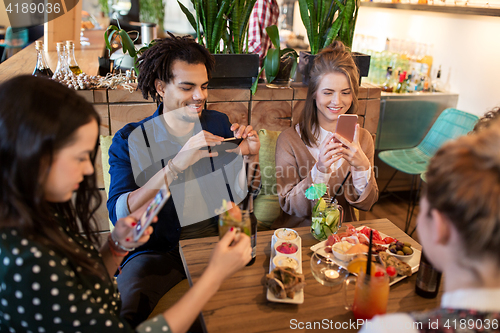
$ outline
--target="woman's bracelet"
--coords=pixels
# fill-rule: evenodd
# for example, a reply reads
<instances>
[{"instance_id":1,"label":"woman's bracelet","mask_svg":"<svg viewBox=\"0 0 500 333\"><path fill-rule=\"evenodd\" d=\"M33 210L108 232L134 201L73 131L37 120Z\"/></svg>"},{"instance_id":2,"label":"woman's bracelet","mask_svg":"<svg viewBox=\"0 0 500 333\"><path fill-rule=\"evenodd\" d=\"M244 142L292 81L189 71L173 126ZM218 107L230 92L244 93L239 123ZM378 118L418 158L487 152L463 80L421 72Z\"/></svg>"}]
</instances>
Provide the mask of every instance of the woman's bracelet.
<instances>
[{"instance_id":1,"label":"woman's bracelet","mask_svg":"<svg viewBox=\"0 0 500 333\"><path fill-rule=\"evenodd\" d=\"M115 240L113 236L112 232L109 233L108 239L111 245L114 245L116 249L117 248L125 252L133 251L136 249L134 248L127 248L123 246L118 242L120 241Z\"/></svg>"},{"instance_id":2,"label":"woman's bracelet","mask_svg":"<svg viewBox=\"0 0 500 333\"><path fill-rule=\"evenodd\" d=\"M170 159L167 164L168 167L170 172L172 173L174 181L175 180L178 178L178 174L183 172L179 169L173 164L173 160L171 159Z\"/></svg>"}]
</instances>

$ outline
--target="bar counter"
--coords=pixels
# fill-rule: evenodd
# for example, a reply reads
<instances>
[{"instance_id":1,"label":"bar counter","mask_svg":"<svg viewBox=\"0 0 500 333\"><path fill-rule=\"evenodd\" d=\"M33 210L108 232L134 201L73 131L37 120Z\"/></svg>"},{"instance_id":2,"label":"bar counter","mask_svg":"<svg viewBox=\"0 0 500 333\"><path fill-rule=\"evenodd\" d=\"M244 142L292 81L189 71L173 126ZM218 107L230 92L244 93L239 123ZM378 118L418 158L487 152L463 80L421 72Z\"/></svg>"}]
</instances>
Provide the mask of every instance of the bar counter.
<instances>
[{"instance_id":1,"label":"bar counter","mask_svg":"<svg viewBox=\"0 0 500 333\"><path fill-rule=\"evenodd\" d=\"M105 44L104 35L104 30L88 30L84 32L84 37L88 38L90 45L81 46L81 49L75 48L75 56L82 71L90 75L97 75L98 71L98 57L103 57ZM11 57L0 64L0 83L18 75L28 74L32 74L35 68L37 59L37 53L35 47L35 43L32 43ZM50 51L45 53L49 67L54 71L57 65L57 51ZM79 41L75 41L75 46Z\"/></svg>"}]
</instances>

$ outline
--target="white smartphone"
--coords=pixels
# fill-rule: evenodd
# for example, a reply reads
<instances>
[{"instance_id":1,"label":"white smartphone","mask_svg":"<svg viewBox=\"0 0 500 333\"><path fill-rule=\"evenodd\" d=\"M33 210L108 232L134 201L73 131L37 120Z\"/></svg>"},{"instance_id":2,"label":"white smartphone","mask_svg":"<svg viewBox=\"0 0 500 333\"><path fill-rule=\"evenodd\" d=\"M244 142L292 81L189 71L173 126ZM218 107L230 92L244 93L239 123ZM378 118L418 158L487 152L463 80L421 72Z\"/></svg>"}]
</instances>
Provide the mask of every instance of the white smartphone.
<instances>
[{"instance_id":1,"label":"white smartphone","mask_svg":"<svg viewBox=\"0 0 500 333\"><path fill-rule=\"evenodd\" d=\"M159 212L169 198L170 196L170 191L164 185L158 192L147 208L146 210L139 220L136 226L133 230L134 237L134 241L138 241L144 232L151 223L153 219Z\"/></svg>"}]
</instances>

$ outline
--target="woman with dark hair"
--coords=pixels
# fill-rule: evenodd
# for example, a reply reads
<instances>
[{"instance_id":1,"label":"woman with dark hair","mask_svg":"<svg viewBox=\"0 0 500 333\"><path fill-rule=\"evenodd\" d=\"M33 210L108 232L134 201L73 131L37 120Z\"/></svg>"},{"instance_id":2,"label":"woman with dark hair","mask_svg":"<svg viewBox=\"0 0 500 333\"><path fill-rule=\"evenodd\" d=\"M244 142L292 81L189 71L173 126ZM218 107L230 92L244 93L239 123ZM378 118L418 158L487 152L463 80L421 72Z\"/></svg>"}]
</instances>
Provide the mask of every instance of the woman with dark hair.
<instances>
[{"instance_id":1,"label":"woman with dark hair","mask_svg":"<svg viewBox=\"0 0 500 333\"><path fill-rule=\"evenodd\" d=\"M20 76L0 85L0 185L0 261L2 265L0 272L0 331L19 332L103 332L134 331L127 322L118 316L121 302L113 275L128 251L147 242L153 229L149 227L137 242L133 241L132 230L146 205L129 216L118 220L107 240L98 248L98 234L94 214L101 203L94 173L94 165L100 120L93 107L73 91L54 81L30 76ZM141 332L168 331L183 332L188 329L206 302L217 290L223 280L247 263L251 257L250 241L246 235L230 246L236 235L233 229L225 235L217 246L207 269L196 285L175 305L163 314L144 323L136 329Z\"/></svg>"},{"instance_id":2,"label":"woman with dark hair","mask_svg":"<svg viewBox=\"0 0 500 333\"><path fill-rule=\"evenodd\" d=\"M276 154L276 169L279 200L283 213L274 223L272 227L294 227L310 225L313 203L305 197L305 191L313 184L325 183L329 186L330 194L337 193L339 202L344 208L346 221L356 220L353 207L364 210L369 210L378 198L378 190L373 169L374 144L372 138L368 131L356 125L355 135L352 143L334 133L339 115L347 113L356 113L358 105L359 73L350 53L341 42L335 41L332 45L322 50L315 59L310 74L310 79L305 106L296 125L282 132L277 141ZM335 142L334 138L339 139L341 143Z\"/></svg>"}]
</instances>

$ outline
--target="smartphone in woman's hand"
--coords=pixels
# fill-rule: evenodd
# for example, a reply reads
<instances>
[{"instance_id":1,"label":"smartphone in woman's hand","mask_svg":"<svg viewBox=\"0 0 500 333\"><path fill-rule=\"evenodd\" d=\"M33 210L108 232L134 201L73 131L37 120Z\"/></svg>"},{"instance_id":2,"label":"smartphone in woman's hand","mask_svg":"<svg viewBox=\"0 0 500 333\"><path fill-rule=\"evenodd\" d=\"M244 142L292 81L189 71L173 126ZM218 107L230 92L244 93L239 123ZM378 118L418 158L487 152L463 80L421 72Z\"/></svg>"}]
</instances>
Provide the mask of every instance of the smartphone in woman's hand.
<instances>
[{"instance_id":1,"label":"smartphone in woman's hand","mask_svg":"<svg viewBox=\"0 0 500 333\"><path fill-rule=\"evenodd\" d=\"M355 128L357 123L358 117L357 115L349 114L343 114L338 116L335 133L339 134L341 136L350 142L354 141ZM334 138L335 142L340 142L338 139Z\"/></svg>"},{"instance_id":2,"label":"smartphone in woman's hand","mask_svg":"<svg viewBox=\"0 0 500 333\"><path fill-rule=\"evenodd\" d=\"M158 214L160 210L169 198L170 196L170 192L168 188L164 185L158 192L145 211L137 223L136 227L133 229L134 241L137 242L140 238L144 232L151 223L154 217Z\"/></svg>"}]
</instances>

